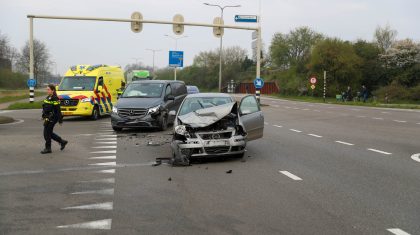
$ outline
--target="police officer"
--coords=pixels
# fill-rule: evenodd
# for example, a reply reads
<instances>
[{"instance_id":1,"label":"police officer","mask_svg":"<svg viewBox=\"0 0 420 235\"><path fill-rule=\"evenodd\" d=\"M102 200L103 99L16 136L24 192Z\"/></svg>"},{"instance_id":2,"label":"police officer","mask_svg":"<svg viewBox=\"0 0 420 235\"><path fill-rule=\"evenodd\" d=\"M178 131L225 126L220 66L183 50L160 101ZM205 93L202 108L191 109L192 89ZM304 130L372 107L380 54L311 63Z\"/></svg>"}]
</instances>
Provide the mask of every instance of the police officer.
<instances>
[{"instance_id":1,"label":"police officer","mask_svg":"<svg viewBox=\"0 0 420 235\"><path fill-rule=\"evenodd\" d=\"M43 108L42 113L42 117L44 121L44 133L43 131L45 142L45 149L41 151L41 154L51 153L51 139L57 142L61 145L60 150L63 150L68 142L68 141L64 140L59 136L53 132L54 127L57 122L61 125L63 120L61 113L60 102L58 97L56 93L56 87L52 84L47 85L47 93L48 95L44 101L42 106Z\"/></svg>"}]
</instances>

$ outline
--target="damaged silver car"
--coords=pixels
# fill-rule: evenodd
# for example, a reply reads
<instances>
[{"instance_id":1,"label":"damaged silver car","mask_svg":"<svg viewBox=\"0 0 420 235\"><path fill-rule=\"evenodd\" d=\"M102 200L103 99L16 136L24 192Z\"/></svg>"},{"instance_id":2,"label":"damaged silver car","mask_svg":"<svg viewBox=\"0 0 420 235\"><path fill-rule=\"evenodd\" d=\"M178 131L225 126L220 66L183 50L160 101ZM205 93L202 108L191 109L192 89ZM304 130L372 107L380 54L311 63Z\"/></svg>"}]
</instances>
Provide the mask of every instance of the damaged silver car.
<instances>
[{"instance_id":1,"label":"damaged silver car","mask_svg":"<svg viewBox=\"0 0 420 235\"><path fill-rule=\"evenodd\" d=\"M173 140L171 144L174 160L174 164L183 165L189 165L189 159L212 156L234 156L241 157L244 155L247 141L255 140L263 137L264 121L264 117L259 105L255 97L251 95L243 97L239 105L230 95L218 93L201 93L188 95L184 100L177 113L173 112L169 115L175 115Z\"/></svg>"}]
</instances>

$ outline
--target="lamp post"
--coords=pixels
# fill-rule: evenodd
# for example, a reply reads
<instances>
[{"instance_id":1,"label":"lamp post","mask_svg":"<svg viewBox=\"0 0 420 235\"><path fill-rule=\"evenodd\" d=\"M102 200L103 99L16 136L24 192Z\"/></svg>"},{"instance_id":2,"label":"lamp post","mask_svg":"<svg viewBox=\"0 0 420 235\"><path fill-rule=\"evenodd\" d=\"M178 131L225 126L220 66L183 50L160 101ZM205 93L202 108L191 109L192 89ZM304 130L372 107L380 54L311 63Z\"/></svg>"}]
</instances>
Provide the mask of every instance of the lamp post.
<instances>
[{"instance_id":1,"label":"lamp post","mask_svg":"<svg viewBox=\"0 0 420 235\"><path fill-rule=\"evenodd\" d=\"M135 60L136 65L138 65L138 61L143 58L140 57L135 57L131 58L131 59Z\"/></svg>"},{"instance_id":2,"label":"lamp post","mask_svg":"<svg viewBox=\"0 0 420 235\"><path fill-rule=\"evenodd\" d=\"M219 56L219 92L221 92L222 88L222 57L223 39L223 35L221 35L220 40ZM241 7L241 5L231 5L221 6L216 4L202 3L205 5L214 7L218 7L221 11L221 18L223 21L224 9L227 8Z\"/></svg>"},{"instance_id":3,"label":"lamp post","mask_svg":"<svg viewBox=\"0 0 420 235\"><path fill-rule=\"evenodd\" d=\"M187 35L179 37L176 37L166 34L164 36L171 38L175 41L175 51L177 51L178 41L180 39L188 37ZM174 67L174 80L177 80L177 67Z\"/></svg>"},{"instance_id":4,"label":"lamp post","mask_svg":"<svg viewBox=\"0 0 420 235\"><path fill-rule=\"evenodd\" d=\"M155 53L160 51L162 50L156 49L147 49L145 50L152 51L153 55L153 74L155 77Z\"/></svg>"}]
</instances>

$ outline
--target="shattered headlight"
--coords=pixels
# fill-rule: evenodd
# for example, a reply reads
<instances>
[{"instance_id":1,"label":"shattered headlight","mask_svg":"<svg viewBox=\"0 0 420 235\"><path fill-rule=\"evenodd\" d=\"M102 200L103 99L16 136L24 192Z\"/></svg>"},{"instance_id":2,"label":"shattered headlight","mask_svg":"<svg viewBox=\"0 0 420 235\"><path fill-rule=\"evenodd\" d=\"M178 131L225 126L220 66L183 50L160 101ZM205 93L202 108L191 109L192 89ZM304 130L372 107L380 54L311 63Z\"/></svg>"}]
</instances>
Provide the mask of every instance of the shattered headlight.
<instances>
[{"instance_id":1,"label":"shattered headlight","mask_svg":"<svg viewBox=\"0 0 420 235\"><path fill-rule=\"evenodd\" d=\"M112 108L112 112L116 114L118 113L118 110L116 106L113 106Z\"/></svg>"},{"instance_id":2,"label":"shattered headlight","mask_svg":"<svg viewBox=\"0 0 420 235\"><path fill-rule=\"evenodd\" d=\"M159 105L155 107L153 107L148 109L148 114L151 114L158 113L160 108L160 105Z\"/></svg>"},{"instance_id":3,"label":"shattered headlight","mask_svg":"<svg viewBox=\"0 0 420 235\"><path fill-rule=\"evenodd\" d=\"M176 133L180 135L184 135L183 136L187 134L186 126L184 125L179 125L174 128L175 132Z\"/></svg>"},{"instance_id":4,"label":"shattered headlight","mask_svg":"<svg viewBox=\"0 0 420 235\"><path fill-rule=\"evenodd\" d=\"M85 98L81 99L81 101L82 103L91 102L91 98Z\"/></svg>"}]
</instances>

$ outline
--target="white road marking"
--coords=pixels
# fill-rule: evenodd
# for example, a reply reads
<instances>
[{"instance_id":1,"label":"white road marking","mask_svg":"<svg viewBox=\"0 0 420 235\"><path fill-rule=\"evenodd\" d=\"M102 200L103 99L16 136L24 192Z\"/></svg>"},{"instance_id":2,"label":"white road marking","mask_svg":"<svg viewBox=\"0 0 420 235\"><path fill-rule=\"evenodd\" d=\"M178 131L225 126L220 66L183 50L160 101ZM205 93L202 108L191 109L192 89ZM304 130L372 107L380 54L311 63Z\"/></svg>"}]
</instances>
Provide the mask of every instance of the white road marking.
<instances>
[{"instance_id":1,"label":"white road marking","mask_svg":"<svg viewBox=\"0 0 420 235\"><path fill-rule=\"evenodd\" d=\"M86 181L79 181L82 183L115 183L115 178L105 178L103 179L96 180Z\"/></svg>"},{"instance_id":2,"label":"white road marking","mask_svg":"<svg viewBox=\"0 0 420 235\"><path fill-rule=\"evenodd\" d=\"M87 222L81 223L76 224L66 225L57 226L57 228L65 228L84 229L94 229L109 230L111 229L112 219L107 219L103 220L100 220Z\"/></svg>"},{"instance_id":3,"label":"white road marking","mask_svg":"<svg viewBox=\"0 0 420 235\"><path fill-rule=\"evenodd\" d=\"M319 110L312 110L315 112L322 112Z\"/></svg>"},{"instance_id":4,"label":"white road marking","mask_svg":"<svg viewBox=\"0 0 420 235\"><path fill-rule=\"evenodd\" d=\"M400 120L392 120L395 122L402 123L406 123L408 121Z\"/></svg>"},{"instance_id":5,"label":"white road marking","mask_svg":"<svg viewBox=\"0 0 420 235\"><path fill-rule=\"evenodd\" d=\"M337 143L350 146L353 146L354 144L346 142L340 141L334 141Z\"/></svg>"},{"instance_id":6,"label":"white road marking","mask_svg":"<svg viewBox=\"0 0 420 235\"><path fill-rule=\"evenodd\" d=\"M391 228L386 230L388 230L388 231L396 235L410 235L410 234L398 228Z\"/></svg>"},{"instance_id":7,"label":"white road marking","mask_svg":"<svg viewBox=\"0 0 420 235\"><path fill-rule=\"evenodd\" d=\"M296 107L292 108L295 110L299 110L300 109Z\"/></svg>"},{"instance_id":8,"label":"white road marking","mask_svg":"<svg viewBox=\"0 0 420 235\"><path fill-rule=\"evenodd\" d=\"M96 194L109 195L113 195L114 193L114 189L112 188L110 189L94 190L89 191L75 192L70 194L74 195L91 194Z\"/></svg>"},{"instance_id":9,"label":"white road marking","mask_svg":"<svg viewBox=\"0 0 420 235\"><path fill-rule=\"evenodd\" d=\"M91 136L95 134L93 134L78 134L81 136Z\"/></svg>"},{"instance_id":10,"label":"white road marking","mask_svg":"<svg viewBox=\"0 0 420 235\"><path fill-rule=\"evenodd\" d=\"M304 109L301 110L307 111L311 110L306 108Z\"/></svg>"},{"instance_id":11,"label":"white road marking","mask_svg":"<svg viewBox=\"0 0 420 235\"><path fill-rule=\"evenodd\" d=\"M378 120L385 120L383 118L375 117L374 117L371 119Z\"/></svg>"},{"instance_id":12,"label":"white road marking","mask_svg":"<svg viewBox=\"0 0 420 235\"><path fill-rule=\"evenodd\" d=\"M311 136L319 138L322 138L322 136L314 134L309 134L307 135Z\"/></svg>"},{"instance_id":13,"label":"white road marking","mask_svg":"<svg viewBox=\"0 0 420 235\"><path fill-rule=\"evenodd\" d=\"M116 166L116 162L104 162L102 163L96 163L90 164L88 165L95 166Z\"/></svg>"},{"instance_id":14,"label":"white road marking","mask_svg":"<svg viewBox=\"0 0 420 235\"><path fill-rule=\"evenodd\" d=\"M281 173L294 180L298 181L302 180L301 178L287 171L278 171Z\"/></svg>"},{"instance_id":15,"label":"white road marking","mask_svg":"<svg viewBox=\"0 0 420 235\"><path fill-rule=\"evenodd\" d=\"M97 133L97 135L107 135L112 133L110 132L100 132L102 133Z\"/></svg>"},{"instance_id":16,"label":"white road marking","mask_svg":"<svg viewBox=\"0 0 420 235\"><path fill-rule=\"evenodd\" d=\"M269 125L269 123L268 122L264 122L264 125Z\"/></svg>"},{"instance_id":17,"label":"white road marking","mask_svg":"<svg viewBox=\"0 0 420 235\"><path fill-rule=\"evenodd\" d=\"M101 148L108 149L115 149L118 147L116 146L93 146L95 147L91 147L97 149L103 149Z\"/></svg>"},{"instance_id":18,"label":"white road marking","mask_svg":"<svg viewBox=\"0 0 420 235\"><path fill-rule=\"evenodd\" d=\"M415 123L419 125L420 125L420 123Z\"/></svg>"},{"instance_id":19,"label":"white road marking","mask_svg":"<svg viewBox=\"0 0 420 235\"><path fill-rule=\"evenodd\" d=\"M78 209L96 210L112 210L113 208L113 202L104 202L106 203L88 204L89 205L74 206L70 207L62 208L63 210Z\"/></svg>"},{"instance_id":20,"label":"white road marking","mask_svg":"<svg viewBox=\"0 0 420 235\"><path fill-rule=\"evenodd\" d=\"M117 151L115 150L108 150L106 151L97 151L91 152L89 153L100 154L113 154L111 153L116 154Z\"/></svg>"},{"instance_id":21,"label":"white road marking","mask_svg":"<svg viewBox=\"0 0 420 235\"><path fill-rule=\"evenodd\" d=\"M90 159L116 159L116 156L114 155L112 156L107 156L93 157L88 158Z\"/></svg>"},{"instance_id":22,"label":"white road marking","mask_svg":"<svg viewBox=\"0 0 420 235\"><path fill-rule=\"evenodd\" d=\"M281 106L277 105L273 105L274 107L279 108Z\"/></svg>"},{"instance_id":23,"label":"white road marking","mask_svg":"<svg viewBox=\"0 0 420 235\"><path fill-rule=\"evenodd\" d=\"M276 125L272 125L275 127L282 128L284 126Z\"/></svg>"},{"instance_id":24,"label":"white road marking","mask_svg":"<svg viewBox=\"0 0 420 235\"><path fill-rule=\"evenodd\" d=\"M420 162L420 153L416 153L418 154L414 154L410 157L415 161Z\"/></svg>"},{"instance_id":25,"label":"white road marking","mask_svg":"<svg viewBox=\"0 0 420 235\"><path fill-rule=\"evenodd\" d=\"M366 118L366 116L357 116L357 118Z\"/></svg>"},{"instance_id":26,"label":"white road marking","mask_svg":"<svg viewBox=\"0 0 420 235\"><path fill-rule=\"evenodd\" d=\"M115 173L115 169L110 169L106 170L101 170L97 172L99 173L103 173L114 174Z\"/></svg>"},{"instance_id":27,"label":"white road marking","mask_svg":"<svg viewBox=\"0 0 420 235\"><path fill-rule=\"evenodd\" d=\"M289 129L289 130L294 132L301 133L302 131L294 129Z\"/></svg>"},{"instance_id":28,"label":"white road marking","mask_svg":"<svg viewBox=\"0 0 420 235\"><path fill-rule=\"evenodd\" d=\"M116 142L117 138L102 138L100 139L94 139L97 141L111 141L115 140Z\"/></svg>"},{"instance_id":29,"label":"white road marking","mask_svg":"<svg viewBox=\"0 0 420 235\"><path fill-rule=\"evenodd\" d=\"M379 153L387 155L391 155L392 153L387 152L375 149L369 148L367 150Z\"/></svg>"},{"instance_id":30,"label":"white road marking","mask_svg":"<svg viewBox=\"0 0 420 235\"><path fill-rule=\"evenodd\" d=\"M383 114L389 114L389 112L380 112Z\"/></svg>"},{"instance_id":31,"label":"white road marking","mask_svg":"<svg viewBox=\"0 0 420 235\"><path fill-rule=\"evenodd\" d=\"M360 111L360 109L353 109L355 108L351 109L351 110L356 111Z\"/></svg>"},{"instance_id":32,"label":"white road marking","mask_svg":"<svg viewBox=\"0 0 420 235\"><path fill-rule=\"evenodd\" d=\"M115 142L97 142L94 144L117 144L117 142L113 141Z\"/></svg>"},{"instance_id":33,"label":"white road marking","mask_svg":"<svg viewBox=\"0 0 420 235\"><path fill-rule=\"evenodd\" d=\"M118 136L114 134L110 135L106 134L107 135L98 135L101 137L116 137Z\"/></svg>"}]
</instances>

